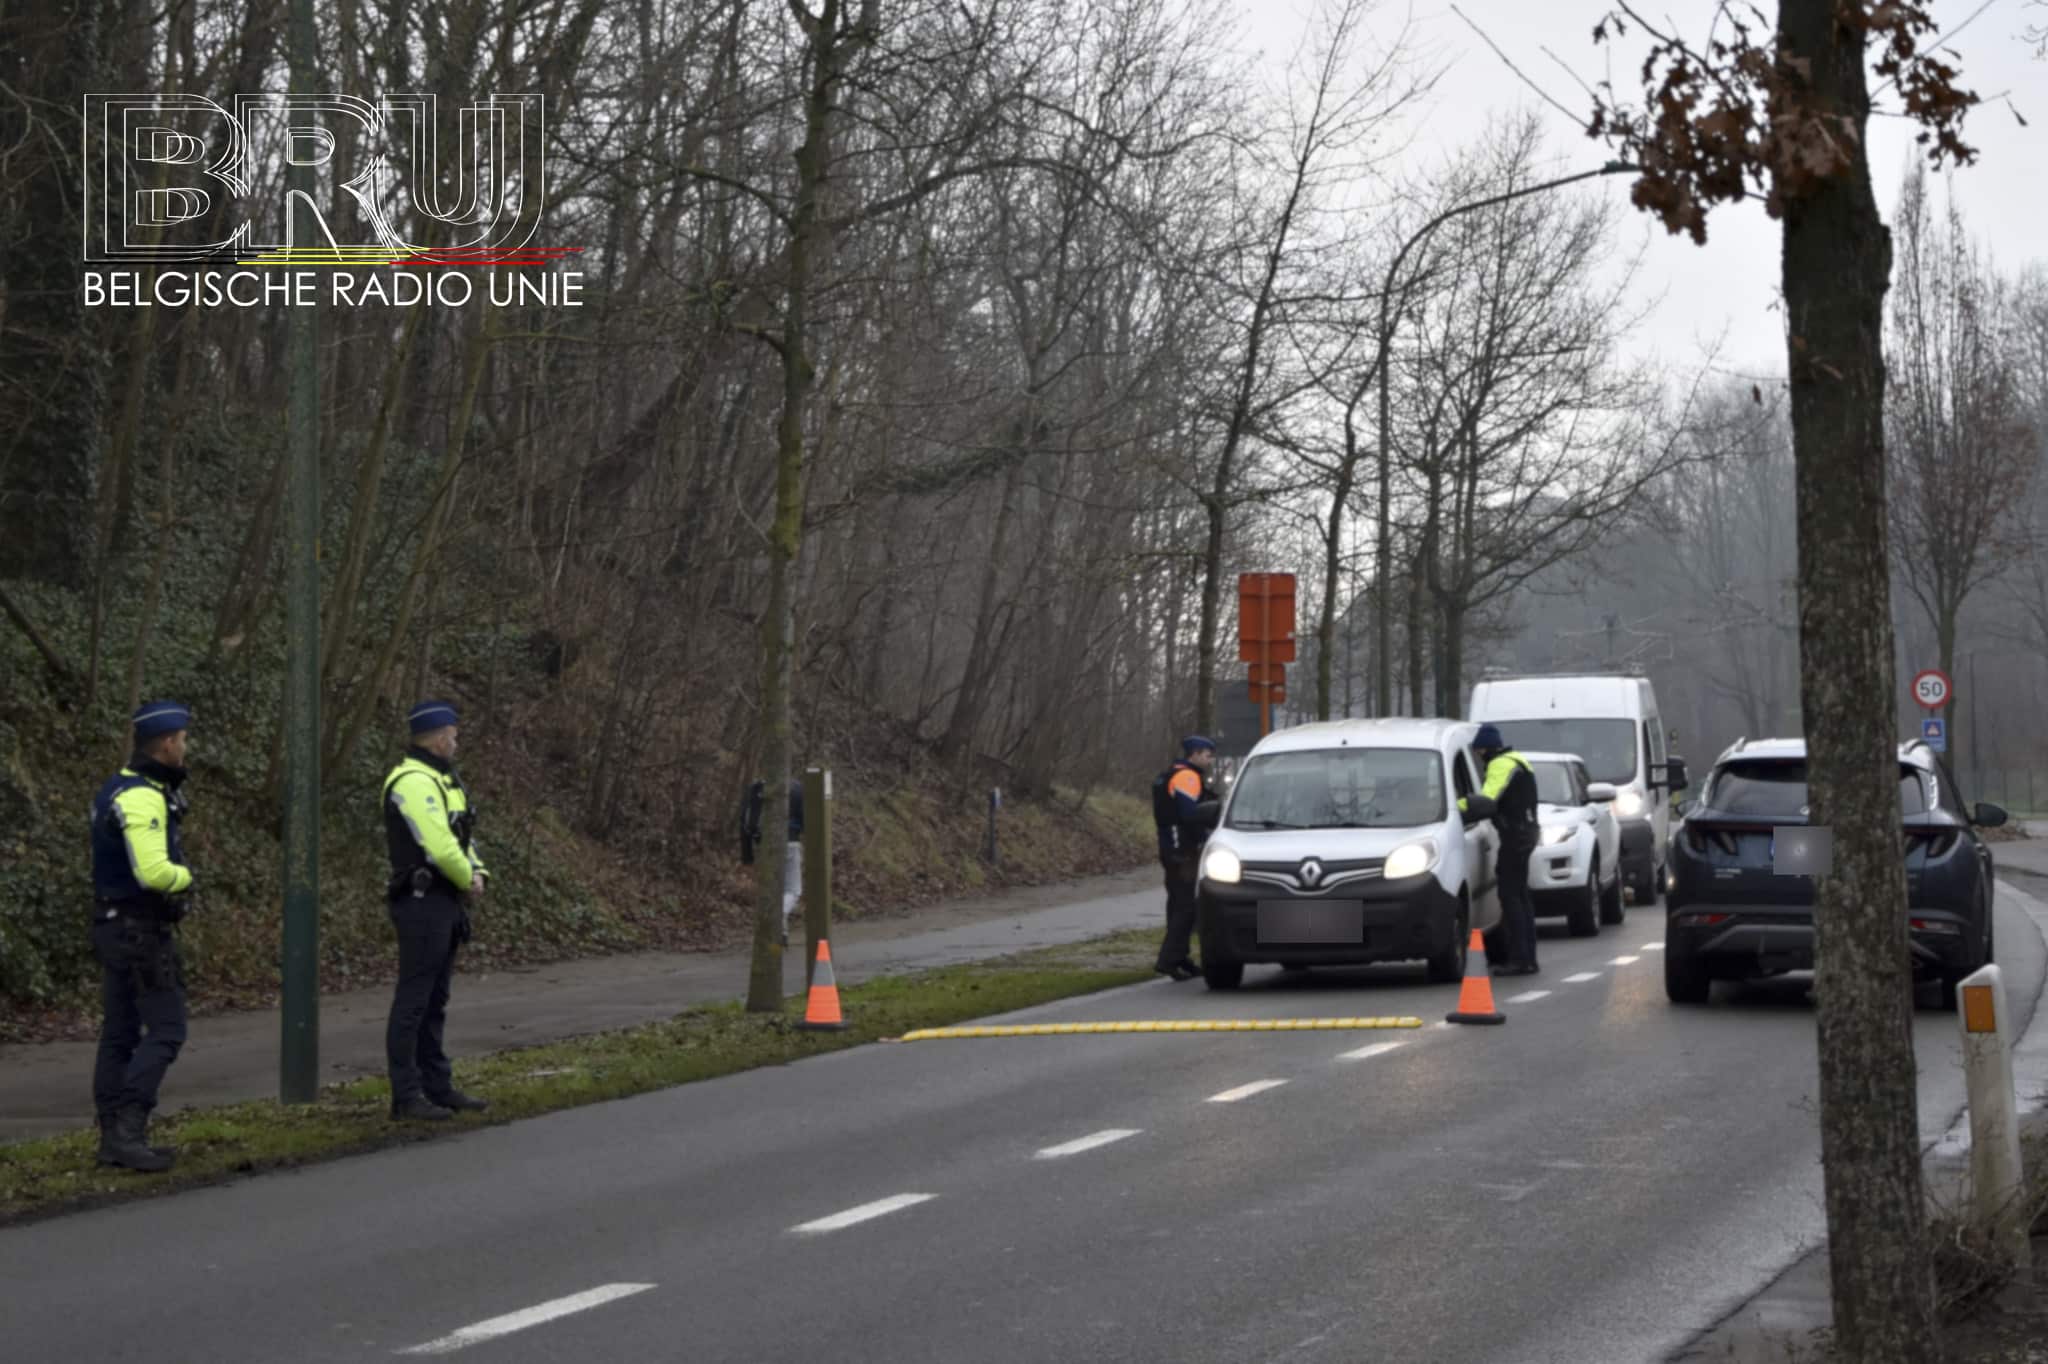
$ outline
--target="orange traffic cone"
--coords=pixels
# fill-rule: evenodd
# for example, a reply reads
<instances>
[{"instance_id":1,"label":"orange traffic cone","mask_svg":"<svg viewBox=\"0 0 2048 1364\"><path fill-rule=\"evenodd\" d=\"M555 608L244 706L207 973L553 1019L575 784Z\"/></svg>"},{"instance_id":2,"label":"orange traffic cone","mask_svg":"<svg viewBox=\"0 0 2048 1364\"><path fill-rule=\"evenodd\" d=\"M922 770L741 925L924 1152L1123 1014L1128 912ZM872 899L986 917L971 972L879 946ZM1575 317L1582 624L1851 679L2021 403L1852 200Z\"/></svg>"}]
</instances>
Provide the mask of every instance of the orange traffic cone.
<instances>
[{"instance_id":1,"label":"orange traffic cone","mask_svg":"<svg viewBox=\"0 0 2048 1364\"><path fill-rule=\"evenodd\" d=\"M1447 1015L1447 1021L1454 1023L1496 1025L1505 1023L1505 1017L1495 1007L1489 969L1487 965L1483 937L1478 929L1472 931L1457 1010Z\"/></svg>"},{"instance_id":2,"label":"orange traffic cone","mask_svg":"<svg viewBox=\"0 0 2048 1364\"><path fill-rule=\"evenodd\" d=\"M843 1030L848 1026L842 1016L828 941L820 938L804 1019L796 1026L802 1030Z\"/></svg>"}]
</instances>

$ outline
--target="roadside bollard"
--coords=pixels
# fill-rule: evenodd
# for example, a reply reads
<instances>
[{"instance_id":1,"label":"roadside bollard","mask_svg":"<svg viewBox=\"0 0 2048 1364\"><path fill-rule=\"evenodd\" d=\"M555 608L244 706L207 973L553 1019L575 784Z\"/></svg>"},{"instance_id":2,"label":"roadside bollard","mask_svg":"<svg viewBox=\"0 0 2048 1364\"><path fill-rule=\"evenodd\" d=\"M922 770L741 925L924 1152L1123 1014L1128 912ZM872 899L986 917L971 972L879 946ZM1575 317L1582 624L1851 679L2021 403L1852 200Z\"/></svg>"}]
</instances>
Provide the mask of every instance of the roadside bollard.
<instances>
[{"instance_id":1,"label":"roadside bollard","mask_svg":"<svg viewBox=\"0 0 2048 1364\"><path fill-rule=\"evenodd\" d=\"M1000 788L990 788L987 804L987 824L985 858L992 867L999 867L998 828L998 813L1001 807L1002 799Z\"/></svg>"},{"instance_id":2,"label":"roadside bollard","mask_svg":"<svg viewBox=\"0 0 2048 1364\"><path fill-rule=\"evenodd\" d=\"M1957 1003L1964 1055L1971 1134L1971 1182L1975 1220L1989 1231L2000 1254L2021 1271L2030 1266L2030 1231L2022 1202L2024 1184L2004 988L1999 967L1989 963L1963 980L1957 988Z\"/></svg>"}]
</instances>

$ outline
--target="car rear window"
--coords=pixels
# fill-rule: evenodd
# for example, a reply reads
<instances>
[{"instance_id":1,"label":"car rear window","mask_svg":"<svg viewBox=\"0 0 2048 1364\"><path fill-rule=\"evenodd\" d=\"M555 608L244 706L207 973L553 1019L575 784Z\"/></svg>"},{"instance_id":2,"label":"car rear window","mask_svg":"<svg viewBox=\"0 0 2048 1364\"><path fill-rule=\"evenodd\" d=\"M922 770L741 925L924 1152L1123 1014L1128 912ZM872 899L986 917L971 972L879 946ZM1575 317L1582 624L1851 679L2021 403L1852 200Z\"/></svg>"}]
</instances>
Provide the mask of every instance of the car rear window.
<instances>
[{"instance_id":1,"label":"car rear window","mask_svg":"<svg viewBox=\"0 0 2048 1364\"><path fill-rule=\"evenodd\" d=\"M1353 827L1405 828L1434 823L1446 817L1442 758L1434 749L1343 748L1271 753L1250 758L1234 786L1227 825L1238 830Z\"/></svg>"},{"instance_id":2,"label":"car rear window","mask_svg":"<svg viewBox=\"0 0 2048 1364\"><path fill-rule=\"evenodd\" d=\"M1726 764L1716 775L1704 805L1717 813L1764 818L1787 819L1804 818L1808 807L1807 771L1804 760ZM1925 813L1928 809L1926 787L1918 771L1903 765L1898 771L1902 814L1909 816Z\"/></svg>"}]
</instances>

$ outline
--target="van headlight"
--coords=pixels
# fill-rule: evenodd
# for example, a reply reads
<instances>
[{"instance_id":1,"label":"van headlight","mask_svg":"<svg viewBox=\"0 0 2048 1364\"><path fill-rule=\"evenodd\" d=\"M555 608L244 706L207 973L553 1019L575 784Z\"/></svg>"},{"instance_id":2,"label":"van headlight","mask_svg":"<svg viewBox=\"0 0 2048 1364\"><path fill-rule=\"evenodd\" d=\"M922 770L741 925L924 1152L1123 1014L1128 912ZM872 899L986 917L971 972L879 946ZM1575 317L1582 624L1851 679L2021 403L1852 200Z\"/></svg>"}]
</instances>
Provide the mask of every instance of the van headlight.
<instances>
[{"instance_id":1,"label":"van headlight","mask_svg":"<svg viewBox=\"0 0 2048 1364\"><path fill-rule=\"evenodd\" d=\"M1568 842L1573 837L1574 825L1549 825L1542 830L1541 843L1546 846L1554 846Z\"/></svg>"},{"instance_id":2,"label":"van headlight","mask_svg":"<svg viewBox=\"0 0 2048 1364\"><path fill-rule=\"evenodd\" d=\"M1204 860L1202 874L1206 879L1221 884L1238 884L1242 875L1242 865L1239 856L1228 849L1220 848L1209 852Z\"/></svg>"},{"instance_id":3,"label":"van headlight","mask_svg":"<svg viewBox=\"0 0 2048 1364\"><path fill-rule=\"evenodd\" d=\"M1433 842L1414 842L1397 847L1386 859L1383 870L1385 880L1403 879L1423 874L1433 869L1437 860L1437 848Z\"/></svg>"},{"instance_id":4,"label":"van headlight","mask_svg":"<svg viewBox=\"0 0 2048 1364\"><path fill-rule=\"evenodd\" d=\"M1626 818L1632 818L1642 815L1646 807L1644 796L1634 789L1624 789L1618 793L1614 805L1617 814Z\"/></svg>"}]
</instances>

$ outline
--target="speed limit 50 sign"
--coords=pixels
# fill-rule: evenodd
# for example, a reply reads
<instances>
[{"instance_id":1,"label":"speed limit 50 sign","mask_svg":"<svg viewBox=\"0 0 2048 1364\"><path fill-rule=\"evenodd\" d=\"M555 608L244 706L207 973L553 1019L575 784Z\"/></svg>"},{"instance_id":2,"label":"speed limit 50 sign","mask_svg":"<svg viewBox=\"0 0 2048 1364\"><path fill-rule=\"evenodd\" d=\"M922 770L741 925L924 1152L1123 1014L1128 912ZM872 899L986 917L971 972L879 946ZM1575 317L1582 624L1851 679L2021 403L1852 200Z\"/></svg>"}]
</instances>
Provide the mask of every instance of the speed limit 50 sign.
<instances>
[{"instance_id":1,"label":"speed limit 50 sign","mask_svg":"<svg viewBox=\"0 0 2048 1364\"><path fill-rule=\"evenodd\" d=\"M1925 708L1932 710L1941 709L1952 700L1953 686L1947 675L1936 668L1920 671L1914 678L1912 684L1914 699Z\"/></svg>"}]
</instances>

